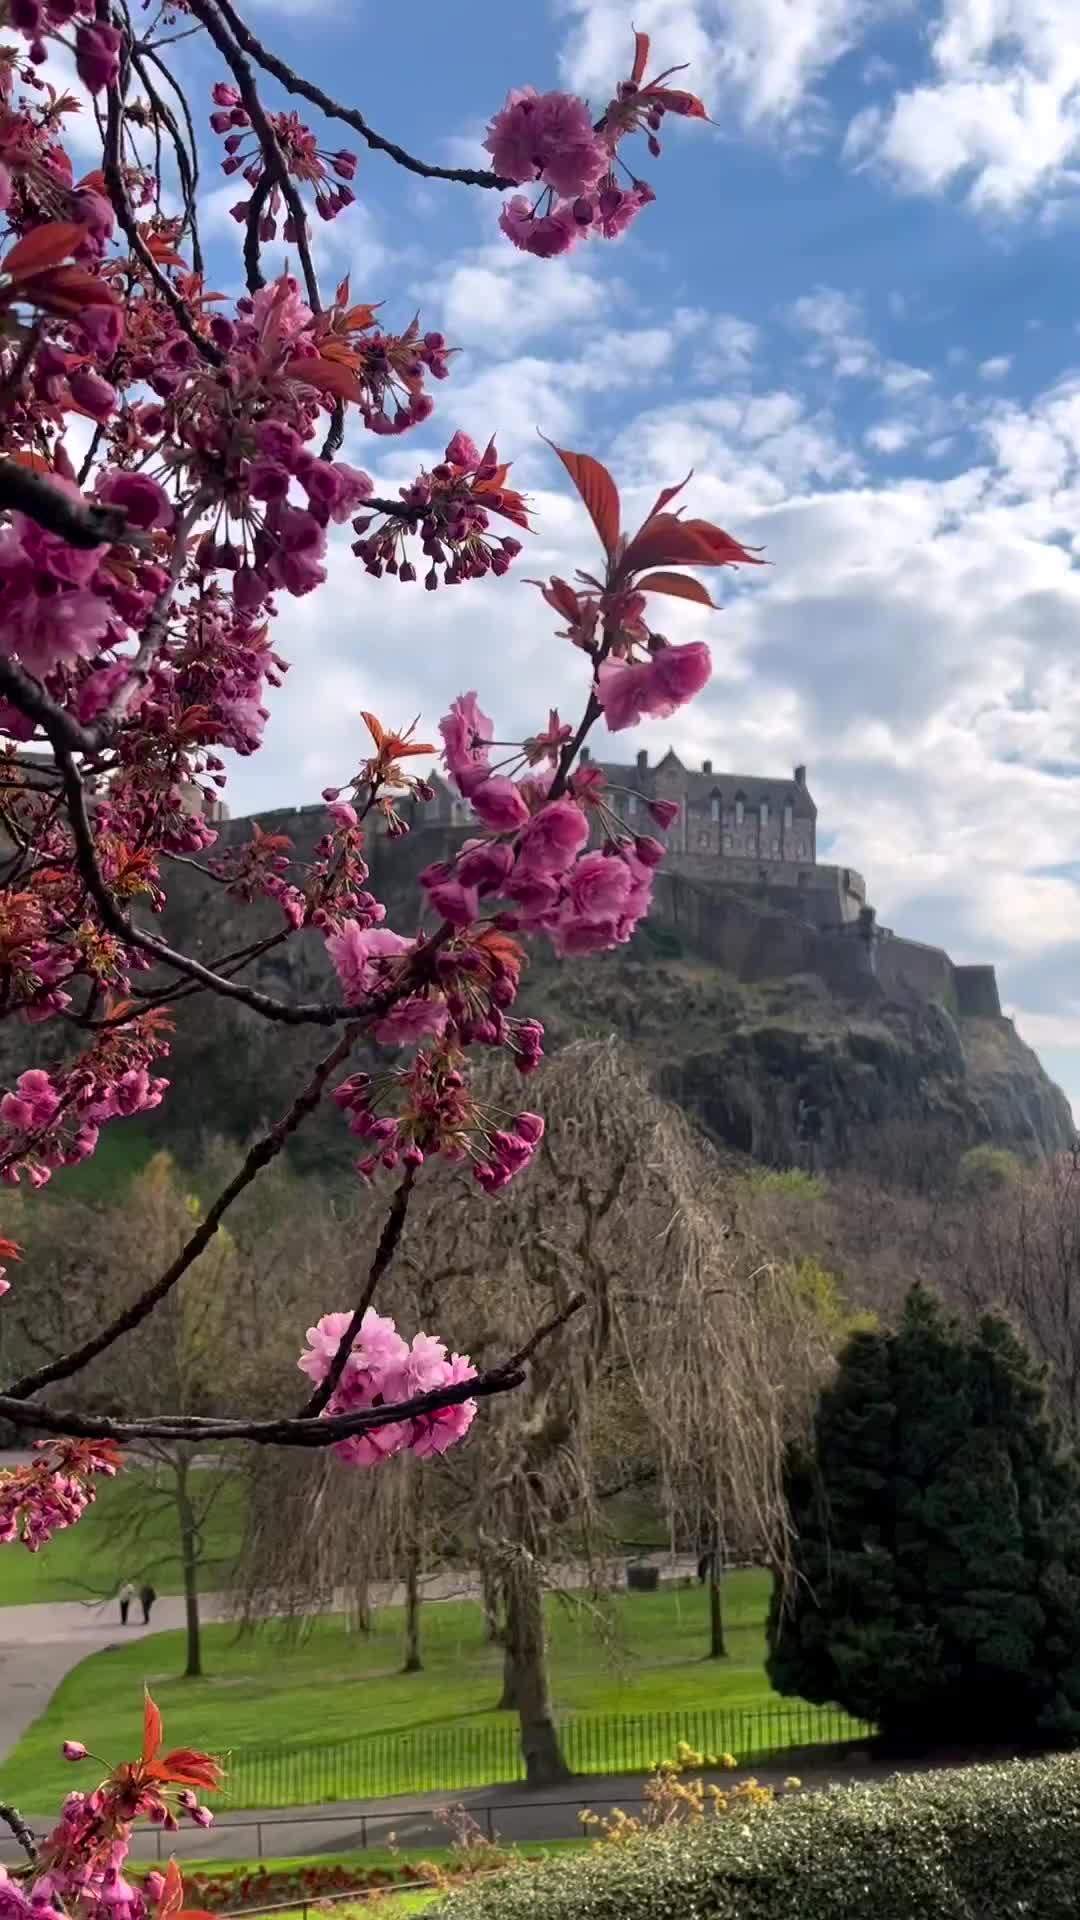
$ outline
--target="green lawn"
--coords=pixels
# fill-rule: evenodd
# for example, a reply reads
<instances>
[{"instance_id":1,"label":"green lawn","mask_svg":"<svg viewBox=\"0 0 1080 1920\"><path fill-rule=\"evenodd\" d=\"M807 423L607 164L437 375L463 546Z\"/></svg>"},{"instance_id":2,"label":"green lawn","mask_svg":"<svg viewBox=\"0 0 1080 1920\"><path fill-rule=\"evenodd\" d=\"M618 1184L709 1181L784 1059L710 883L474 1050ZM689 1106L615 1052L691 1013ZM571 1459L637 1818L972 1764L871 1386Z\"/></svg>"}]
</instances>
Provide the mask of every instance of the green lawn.
<instances>
[{"instance_id":1,"label":"green lawn","mask_svg":"<svg viewBox=\"0 0 1080 1920\"><path fill-rule=\"evenodd\" d=\"M112 1764L137 1748L143 1683L148 1683L164 1714L167 1741L216 1751L297 1741L320 1743L376 1734L513 1724L513 1716L495 1712L502 1656L484 1640L480 1609L465 1602L431 1605L424 1610L424 1672L401 1674L401 1617L394 1609L379 1612L371 1636L349 1635L337 1618L318 1618L300 1643L288 1641L276 1625L241 1639L230 1626L210 1626L205 1633L206 1679L183 1680L182 1635L166 1633L89 1658L73 1670L0 1772L0 1794L35 1812L50 1809L66 1791L91 1779L90 1763L69 1768L59 1756L63 1738L80 1739ZM764 1622L768 1591L767 1575L750 1572L732 1575L727 1586L728 1659L706 1660L707 1597L699 1587L620 1596L612 1609L611 1632L601 1639L588 1612L553 1600L549 1604L555 1709L623 1715L776 1705L764 1671ZM308 1796L295 1794L281 1804L300 1804Z\"/></svg>"},{"instance_id":2,"label":"green lawn","mask_svg":"<svg viewBox=\"0 0 1080 1920\"><path fill-rule=\"evenodd\" d=\"M0 1605L23 1605L46 1601L92 1601L112 1594L126 1575L138 1584L147 1576L161 1595L181 1591L175 1511L151 1487L150 1477L137 1469L127 1469L113 1480L99 1482L98 1497L77 1526L57 1532L47 1546L34 1555L14 1544L4 1548L0 1580ZM199 1578L204 1591L219 1589L224 1572L235 1554L240 1517L236 1484L225 1484L210 1511L207 1532L207 1557ZM201 1472L193 1475L199 1493L217 1483L219 1476ZM143 1521L136 1535L132 1528L141 1516Z\"/></svg>"}]
</instances>

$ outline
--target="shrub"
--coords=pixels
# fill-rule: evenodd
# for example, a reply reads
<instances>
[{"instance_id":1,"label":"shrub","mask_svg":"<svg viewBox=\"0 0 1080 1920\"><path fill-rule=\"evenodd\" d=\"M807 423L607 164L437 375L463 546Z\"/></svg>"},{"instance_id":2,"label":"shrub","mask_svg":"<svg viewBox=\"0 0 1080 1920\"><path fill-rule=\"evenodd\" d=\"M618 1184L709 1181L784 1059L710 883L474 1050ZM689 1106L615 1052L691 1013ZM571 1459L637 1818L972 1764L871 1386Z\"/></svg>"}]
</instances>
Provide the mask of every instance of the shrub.
<instances>
[{"instance_id":1,"label":"shrub","mask_svg":"<svg viewBox=\"0 0 1080 1920\"><path fill-rule=\"evenodd\" d=\"M1069 1744L1080 1737L1080 1478L1048 1414L1041 1374L1004 1321L988 1316L973 1330L949 1318L923 1289L913 1288L896 1332L860 1332L848 1342L835 1379L819 1398L812 1453L789 1456L785 1486L794 1537L794 1581L777 1586L769 1626L771 1680L781 1693L834 1704L875 1723L891 1741L926 1747L950 1739Z\"/></svg>"},{"instance_id":2,"label":"shrub","mask_svg":"<svg viewBox=\"0 0 1080 1920\"><path fill-rule=\"evenodd\" d=\"M701 1823L622 1846L600 1844L585 1855L518 1870L457 1893L437 1910L445 1920L868 1920L1074 1920L1080 1906L1080 1759L1068 1757L904 1778L882 1785L797 1795L740 1819Z\"/></svg>"}]
</instances>

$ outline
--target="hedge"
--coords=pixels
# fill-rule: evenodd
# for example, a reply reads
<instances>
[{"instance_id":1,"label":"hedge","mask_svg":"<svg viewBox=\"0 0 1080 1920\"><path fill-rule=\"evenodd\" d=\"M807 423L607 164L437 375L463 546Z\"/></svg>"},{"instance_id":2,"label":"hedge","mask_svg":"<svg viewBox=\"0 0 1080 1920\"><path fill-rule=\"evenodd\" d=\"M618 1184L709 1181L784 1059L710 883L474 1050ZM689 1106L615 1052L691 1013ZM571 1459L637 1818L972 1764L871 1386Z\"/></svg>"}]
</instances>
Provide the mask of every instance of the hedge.
<instances>
[{"instance_id":1,"label":"hedge","mask_svg":"<svg viewBox=\"0 0 1080 1920\"><path fill-rule=\"evenodd\" d=\"M522 1867L453 1894L438 1910L445 1920L1010 1920L1076 1920L1080 1910L1080 1755L905 1777L884 1784L793 1794L769 1808L620 1845L600 1844L585 1854Z\"/></svg>"}]
</instances>

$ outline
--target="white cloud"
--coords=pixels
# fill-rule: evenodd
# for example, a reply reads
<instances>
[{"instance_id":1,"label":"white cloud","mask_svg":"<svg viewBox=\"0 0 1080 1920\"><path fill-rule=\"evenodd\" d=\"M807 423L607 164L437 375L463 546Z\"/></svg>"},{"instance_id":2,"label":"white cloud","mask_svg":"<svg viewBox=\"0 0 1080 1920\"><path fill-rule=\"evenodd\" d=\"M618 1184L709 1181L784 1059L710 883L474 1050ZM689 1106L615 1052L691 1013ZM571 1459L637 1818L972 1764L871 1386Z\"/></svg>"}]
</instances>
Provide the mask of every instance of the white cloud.
<instances>
[{"instance_id":1,"label":"white cloud","mask_svg":"<svg viewBox=\"0 0 1080 1920\"><path fill-rule=\"evenodd\" d=\"M1076 186L1070 171L1080 155L1080 44L1074 0L944 0L929 39L932 77L856 114L847 133L847 152L857 162L878 168L904 190L937 194L962 183L974 208L1012 214L1034 196L1045 196L1063 185Z\"/></svg>"},{"instance_id":2,"label":"white cloud","mask_svg":"<svg viewBox=\"0 0 1080 1920\"><path fill-rule=\"evenodd\" d=\"M909 422L894 420L885 420L867 430L864 436L865 443L874 451L888 455L894 454L901 451L909 445L915 436L915 427Z\"/></svg>"},{"instance_id":3,"label":"white cloud","mask_svg":"<svg viewBox=\"0 0 1080 1920\"><path fill-rule=\"evenodd\" d=\"M618 304L619 288L591 271L588 252L549 261L536 259L501 241L473 252L451 266L441 290L441 326L454 345L485 348L496 353L514 353L527 340L593 320L602 311ZM430 292L430 280L419 291Z\"/></svg>"},{"instance_id":4,"label":"white cloud","mask_svg":"<svg viewBox=\"0 0 1080 1920\"><path fill-rule=\"evenodd\" d=\"M748 124L814 122L821 112L815 89L830 66L857 43L866 24L894 10L890 0L638 0L633 10L633 25L652 34L656 68L686 61L690 70L689 84L715 109L730 101ZM630 14L622 0L571 0L567 8L574 22L562 60L564 78L599 102L629 70Z\"/></svg>"},{"instance_id":5,"label":"white cloud","mask_svg":"<svg viewBox=\"0 0 1080 1920\"><path fill-rule=\"evenodd\" d=\"M1008 355L996 355L983 360L977 367L977 372L981 380L988 382L996 382L1002 380L1008 373L1012 365L1012 357Z\"/></svg>"}]
</instances>

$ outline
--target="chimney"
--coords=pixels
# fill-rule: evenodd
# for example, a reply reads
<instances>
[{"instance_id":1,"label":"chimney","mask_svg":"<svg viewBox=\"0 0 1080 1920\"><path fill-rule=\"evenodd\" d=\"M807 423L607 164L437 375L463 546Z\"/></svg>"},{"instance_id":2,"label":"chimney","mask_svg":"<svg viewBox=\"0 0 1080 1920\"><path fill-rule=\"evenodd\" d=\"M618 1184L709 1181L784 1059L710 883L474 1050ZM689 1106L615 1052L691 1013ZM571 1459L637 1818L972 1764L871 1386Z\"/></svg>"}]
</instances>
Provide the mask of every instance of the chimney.
<instances>
[{"instance_id":1,"label":"chimney","mask_svg":"<svg viewBox=\"0 0 1080 1920\"><path fill-rule=\"evenodd\" d=\"M801 764L794 767L794 779L797 786L804 789L806 786L806 766Z\"/></svg>"},{"instance_id":2,"label":"chimney","mask_svg":"<svg viewBox=\"0 0 1080 1920\"><path fill-rule=\"evenodd\" d=\"M588 764L590 760L590 748L584 744L580 750L579 759L582 764Z\"/></svg>"},{"instance_id":3,"label":"chimney","mask_svg":"<svg viewBox=\"0 0 1080 1920\"><path fill-rule=\"evenodd\" d=\"M711 775L713 771L713 764L711 759L705 759L702 763L702 773L705 775Z\"/></svg>"},{"instance_id":4,"label":"chimney","mask_svg":"<svg viewBox=\"0 0 1080 1920\"><path fill-rule=\"evenodd\" d=\"M638 752L636 758L637 772L639 776L644 776L648 769L648 751L643 749Z\"/></svg>"}]
</instances>

